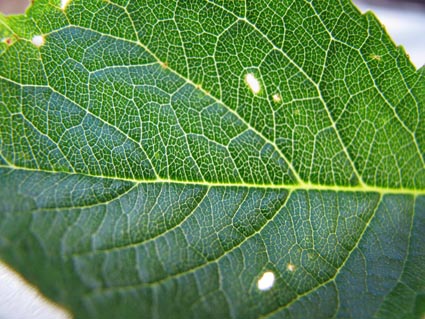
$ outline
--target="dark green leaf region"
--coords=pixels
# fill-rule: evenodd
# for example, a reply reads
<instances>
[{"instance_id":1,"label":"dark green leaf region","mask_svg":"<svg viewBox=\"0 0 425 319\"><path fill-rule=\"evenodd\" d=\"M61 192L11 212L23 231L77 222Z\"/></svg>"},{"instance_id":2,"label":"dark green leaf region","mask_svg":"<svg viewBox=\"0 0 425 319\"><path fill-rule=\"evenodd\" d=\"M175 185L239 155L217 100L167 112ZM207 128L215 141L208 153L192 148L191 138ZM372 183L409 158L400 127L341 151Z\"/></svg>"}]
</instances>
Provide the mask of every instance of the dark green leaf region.
<instances>
[{"instance_id":1,"label":"dark green leaf region","mask_svg":"<svg viewBox=\"0 0 425 319\"><path fill-rule=\"evenodd\" d=\"M318 0L36 0L23 16L0 17L0 260L12 267L50 299L69 310L75 318L242 318L317 318L425 318L425 69L416 70L401 47L396 47L372 13L362 15L349 0L322 1Z\"/></svg>"}]
</instances>

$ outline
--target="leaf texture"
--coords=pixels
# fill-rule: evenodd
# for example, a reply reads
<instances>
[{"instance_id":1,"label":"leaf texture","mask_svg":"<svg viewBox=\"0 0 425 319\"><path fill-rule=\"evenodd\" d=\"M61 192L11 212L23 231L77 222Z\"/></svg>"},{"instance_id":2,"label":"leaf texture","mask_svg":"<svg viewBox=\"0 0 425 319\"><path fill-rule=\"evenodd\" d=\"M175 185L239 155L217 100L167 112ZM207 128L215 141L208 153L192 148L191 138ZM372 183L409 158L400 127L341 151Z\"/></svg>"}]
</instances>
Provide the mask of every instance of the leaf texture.
<instances>
[{"instance_id":1,"label":"leaf texture","mask_svg":"<svg viewBox=\"0 0 425 319\"><path fill-rule=\"evenodd\" d=\"M22 16L0 17L0 174L0 258L18 270L47 296L70 310L76 318L418 318L425 314L425 161L425 69L415 70L401 48L396 48L371 12L363 16L349 1L251 1L91 0L55 1L39 0ZM258 283L265 272L272 272L275 279L270 290L260 290Z\"/></svg>"}]
</instances>

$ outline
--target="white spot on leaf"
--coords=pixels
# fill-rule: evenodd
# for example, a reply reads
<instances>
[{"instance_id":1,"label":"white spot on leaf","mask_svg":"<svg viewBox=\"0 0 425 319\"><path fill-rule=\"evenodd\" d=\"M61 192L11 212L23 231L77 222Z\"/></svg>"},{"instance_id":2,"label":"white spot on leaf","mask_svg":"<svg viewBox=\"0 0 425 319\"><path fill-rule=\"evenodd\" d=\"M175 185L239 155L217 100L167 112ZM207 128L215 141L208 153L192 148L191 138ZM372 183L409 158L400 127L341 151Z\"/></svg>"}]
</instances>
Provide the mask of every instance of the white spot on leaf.
<instances>
[{"instance_id":1,"label":"white spot on leaf","mask_svg":"<svg viewBox=\"0 0 425 319\"><path fill-rule=\"evenodd\" d=\"M45 41L44 37L40 35L39 35L32 37L32 44L38 47L42 47L40 46L44 45Z\"/></svg>"},{"instance_id":2,"label":"white spot on leaf","mask_svg":"<svg viewBox=\"0 0 425 319\"><path fill-rule=\"evenodd\" d=\"M294 264L290 263L288 263L287 266L287 270L291 272L295 271L296 268Z\"/></svg>"},{"instance_id":3,"label":"white spot on leaf","mask_svg":"<svg viewBox=\"0 0 425 319\"><path fill-rule=\"evenodd\" d=\"M67 5L70 3L70 0L61 0L61 7L60 5L61 10L65 10Z\"/></svg>"},{"instance_id":4,"label":"white spot on leaf","mask_svg":"<svg viewBox=\"0 0 425 319\"><path fill-rule=\"evenodd\" d=\"M254 74L250 73L245 76L245 81L248 86L250 89L254 94L258 94L260 92L261 88L259 81L255 78Z\"/></svg>"},{"instance_id":5,"label":"white spot on leaf","mask_svg":"<svg viewBox=\"0 0 425 319\"><path fill-rule=\"evenodd\" d=\"M266 271L258 281L257 284L258 289L264 291L271 289L273 287L275 280L275 276L273 272L269 271Z\"/></svg>"},{"instance_id":6,"label":"white spot on leaf","mask_svg":"<svg viewBox=\"0 0 425 319\"><path fill-rule=\"evenodd\" d=\"M277 93L273 95L273 101L277 103L281 102L282 99L281 98L280 94Z\"/></svg>"}]
</instances>

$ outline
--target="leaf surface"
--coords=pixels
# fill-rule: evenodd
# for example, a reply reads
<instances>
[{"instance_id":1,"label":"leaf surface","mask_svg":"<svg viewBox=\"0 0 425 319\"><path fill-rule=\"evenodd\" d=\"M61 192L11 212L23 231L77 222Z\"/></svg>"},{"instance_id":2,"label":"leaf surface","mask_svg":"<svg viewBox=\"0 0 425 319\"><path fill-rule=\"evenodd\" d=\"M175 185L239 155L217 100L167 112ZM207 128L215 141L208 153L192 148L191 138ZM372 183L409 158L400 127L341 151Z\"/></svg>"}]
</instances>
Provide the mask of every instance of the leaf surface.
<instances>
[{"instance_id":1,"label":"leaf surface","mask_svg":"<svg viewBox=\"0 0 425 319\"><path fill-rule=\"evenodd\" d=\"M361 15L349 1L157 1L91 0L55 1L39 0L22 16L0 17L0 178L0 256L51 299L65 306L78 318L419 318L425 314L425 140L425 69L415 70L401 48L396 48L372 14ZM275 280L269 290L259 289L264 273L273 273Z\"/></svg>"}]
</instances>

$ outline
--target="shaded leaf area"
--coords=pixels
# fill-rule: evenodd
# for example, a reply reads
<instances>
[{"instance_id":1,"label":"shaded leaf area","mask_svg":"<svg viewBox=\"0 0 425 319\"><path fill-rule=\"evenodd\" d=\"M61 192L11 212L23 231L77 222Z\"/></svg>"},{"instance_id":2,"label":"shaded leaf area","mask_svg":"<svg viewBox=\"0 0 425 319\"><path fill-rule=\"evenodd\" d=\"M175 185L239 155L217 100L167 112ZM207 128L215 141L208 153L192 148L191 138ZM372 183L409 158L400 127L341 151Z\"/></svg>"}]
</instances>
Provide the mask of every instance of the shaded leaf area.
<instances>
[{"instance_id":1,"label":"shaded leaf area","mask_svg":"<svg viewBox=\"0 0 425 319\"><path fill-rule=\"evenodd\" d=\"M381 195L376 193L313 191L294 191L259 189L243 187L212 187L176 184L140 184L73 175L2 170L1 182L10 186L8 193L2 192L2 211L7 211L1 221L2 246L6 259L22 259L32 264L32 269L22 265L24 273L37 274L40 286L48 279L67 286L59 294L72 305L82 303L80 316L111 317L125 314L131 316L146 314L150 317L165 317L178 314L182 316L255 317L261 314L300 317L320 311L323 316L339 314L343 316L368 317L375 312L388 294L399 287L409 289L415 288L417 276L424 270L414 269L413 282L401 280L411 239L418 245L423 238L419 220L413 220L423 208L424 198L413 199L410 195ZM279 275L272 291L262 292L257 289L257 280L266 269ZM412 268L420 266L415 262L424 258L420 249L413 252ZM294 264L295 270L289 270L287 264Z\"/></svg>"},{"instance_id":2,"label":"shaded leaf area","mask_svg":"<svg viewBox=\"0 0 425 319\"><path fill-rule=\"evenodd\" d=\"M46 296L70 309L76 318L205 318L330 318L419 318L425 311L424 235L425 177L424 69L415 71L402 50L394 46L372 14L362 15L347 1L332 2L314 1L91 1L73 0L63 9L57 1L36 1L25 16L0 17L0 90L0 257L37 285ZM267 270L277 278L269 291L258 290L257 282ZM258 80L259 89L253 90L246 76Z\"/></svg>"}]
</instances>

